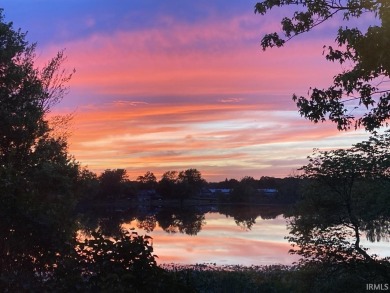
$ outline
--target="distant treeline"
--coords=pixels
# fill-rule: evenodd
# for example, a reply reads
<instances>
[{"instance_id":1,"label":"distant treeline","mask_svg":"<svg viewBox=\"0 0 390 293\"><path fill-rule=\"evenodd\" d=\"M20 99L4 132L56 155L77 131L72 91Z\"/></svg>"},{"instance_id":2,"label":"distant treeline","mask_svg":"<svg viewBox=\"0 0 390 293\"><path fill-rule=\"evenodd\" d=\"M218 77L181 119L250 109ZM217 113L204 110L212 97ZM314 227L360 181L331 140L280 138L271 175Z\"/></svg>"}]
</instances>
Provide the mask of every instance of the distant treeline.
<instances>
[{"instance_id":1,"label":"distant treeline","mask_svg":"<svg viewBox=\"0 0 390 293\"><path fill-rule=\"evenodd\" d=\"M291 203L296 201L300 195L300 187L303 179L295 177L278 178L265 176L258 179L248 176L246 176L239 180L235 179L228 179L218 182L207 182L202 176L201 172L196 169L188 169L181 171L166 171L158 181L153 172L148 171L143 175L138 176L135 180L130 180L125 169L107 169L99 176L85 168L81 173L82 180L83 200L110 200L131 199L138 196L151 197L162 199L174 199L181 200L193 198L201 199L209 197L223 201L240 202L261 200L266 201L276 201L286 203Z\"/></svg>"}]
</instances>

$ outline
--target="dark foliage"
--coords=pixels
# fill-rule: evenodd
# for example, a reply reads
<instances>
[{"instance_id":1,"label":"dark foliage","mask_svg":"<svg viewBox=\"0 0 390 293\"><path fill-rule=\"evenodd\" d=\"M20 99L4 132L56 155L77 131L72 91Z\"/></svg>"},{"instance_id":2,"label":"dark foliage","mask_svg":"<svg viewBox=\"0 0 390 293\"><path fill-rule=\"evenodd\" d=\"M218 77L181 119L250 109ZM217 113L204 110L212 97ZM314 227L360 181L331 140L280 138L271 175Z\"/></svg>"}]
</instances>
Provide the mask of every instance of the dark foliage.
<instances>
[{"instance_id":1,"label":"dark foliage","mask_svg":"<svg viewBox=\"0 0 390 293\"><path fill-rule=\"evenodd\" d=\"M58 135L52 128L47 116L52 106L59 102L67 90L66 83L72 76L60 68L65 59L63 52L59 53L40 70L34 67L35 51L35 44L30 45L25 39L26 35L19 30L14 30L11 23L6 23L1 9L0 14L0 231L1 235L0 248L0 291L27 291L40 286L48 274L55 270L62 256L66 254L72 246L72 239L75 229L72 212L76 201L76 183L78 179L79 166L68 153L66 138Z\"/></svg>"},{"instance_id":2,"label":"dark foliage","mask_svg":"<svg viewBox=\"0 0 390 293\"><path fill-rule=\"evenodd\" d=\"M375 0L371 1L363 0L348 0L344 1L322 0L307 1L283 0L266 0L255 4L255 12L263 15L275 7L292 6L296 10L291 17L284 17L281 22L281 27L284 37L275 32L265 35L261 41L262 49L282 46L292 38L312 30L326 21L335 20L339 14L344 24L336 33L336 47L330 46L324 46L324 53L327 60L343 65L343 71L333 77L333 84L326 89L310 88L308 97L293 95L293 99L296 103L302 116L316 123L327 119L337 124L338 130L347 130L352 126L356 128L361 126L371 131L385 124L390 116L390 92L387 85L389 81L390 67L390 54L388 49L390 44L390 1ZM371 18L371 25L365 30L363 26L357 27L348 27L348 20L357 19L368 14Z\"/></svg>"},{"instance_id":3,"label":"dark foliage","mask_svg":"<svg viewBox=\"0 0 390 293\"><path fill-rule=\"evenodd\" d=\"M199 195L206 181L202 177L201 172L196 169L188 169L180 172L174 171L168 171L163 174L161 179L158 184L157 190L164 198L168 199L170 198L183 200L194 196Z\"/></svg>"},{"instance_id":4,"label":"dark foliage","mask_svg":"<svg viewBox=\"0 0 390 293\"><path fill-rule=\"evenodd\" d=\"M330 151L315 151L313 156L309 158L309 164L303 167L304 172L303 177L307 179L307 185L305 191L289 224L290 234L287 238L293 245L292 253L302 256L301 264L323 266L329 269L354 270L356 274L370 281L371 277L364 271L359 271L366 266L382 280L390 279L390 267L388 259L382 259L371 253L362 244L363 234L370 241L388 240L390 233L390 198L388 192L390 181L389 172L390 168L388 148L390 142L389 131L384 134L372 136L369 140L355 145L349 149L341 149Z\"/></svg>"}]
</instances>

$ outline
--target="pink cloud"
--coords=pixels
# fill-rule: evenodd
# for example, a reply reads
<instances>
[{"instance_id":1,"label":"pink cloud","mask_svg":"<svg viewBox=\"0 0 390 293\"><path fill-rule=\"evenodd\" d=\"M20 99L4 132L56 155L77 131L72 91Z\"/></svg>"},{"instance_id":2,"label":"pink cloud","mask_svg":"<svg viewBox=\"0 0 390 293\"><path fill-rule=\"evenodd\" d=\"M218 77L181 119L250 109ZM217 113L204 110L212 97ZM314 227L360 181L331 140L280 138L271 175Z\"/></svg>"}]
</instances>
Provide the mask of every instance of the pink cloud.
<instances>
[{"instance_id":1,"label":"pink cloud","mask_svg":"<svg viewBox=\"0 0 390 293\"><path fill-rule=\"evenodd\" d=\"M136 177L149 169L159 175L168 170L196 167L202 171L208 179L234 177L257 174L267 175L280 174L287 176L296 163L299 168L302 164L297 164L298 157L303 163L313 146L312 141L323 140L338 134L332 125L323 124L317 127L289 112L272 112L265 109L257 109L258 105L238 103L194 104L190 105L138 104L134 107L132 103L114 103L98 107L87 108L76 115L74 134L71 138L71 151L82 162L94 170L103 170L107 168L127 168L132 176ZM298 144L298 149L288 145ZM280 167L284 170L279 172Z\"/></svg>"},{"instance_id":2,"label":"pink cloud","mask_svg":"<svg viewBox=\"0 0 390 293\"><path fill-rule=\"evenodd\" d=\"M290 94L294 89L305 90L315 82L320 84L324 76L333 76L335 66L327 62L321 57L323 41L305 41L290 43L289 47L262 52L258 44L261 32L269 31L268 26L264 29L264 23L255 14L231 19L223 23L210 21L191 25L179 23L163 28L152 28L147 30L127 32L123 31L110 35L94 35L85 40L80 40L67 44L69 58L78 70L77 76L72 82L72 87L76 91L87 88L91 94L118 96L138 95L147 96L165 95L222 94L279 93ZM241 24L248 23L247 27Z\"/></svg>"},{"instance_id":3,"label":"pink cloud","mask_svg":"<svg viewBox=\"0 0 390 293\"><path fill-rule=\"evenodd\" d=\"M243 98L226 98L218 100L222 103L236 103L240 102L244 100Z\"/></svg>"},{"instance_id":4,"label":"pink cloud","mask_svg":"<svg viewBox=\"0 0 390 293\"><path fill-rule=\"evenodd\" d=\"M276 23L265 24L264 20L251 15L230 19L223 23L210 20L202 23L184 24L170 20L172 25L140 31L120 31L110 35L96 35L67 44L69 60L78 65L77 73L71 85L70 101L78 105L71 142L71 150L80 161L94 170L102 170L106 168L127 168L134 176L150 169L158 173L174 168L196 167L213 179L246 175L274 175L287 176L298 162L304 161L314 144L339 135L333 125L323 124L316 126L300 118L291 99L291 93L305 94L310 85L327 85L338 68L333 64L325 62L322 53L322 45L328 40L303 40L292 42L285 48L261 52L258 42L262 31L274 30Z\"/></svg>"}]
</instances>

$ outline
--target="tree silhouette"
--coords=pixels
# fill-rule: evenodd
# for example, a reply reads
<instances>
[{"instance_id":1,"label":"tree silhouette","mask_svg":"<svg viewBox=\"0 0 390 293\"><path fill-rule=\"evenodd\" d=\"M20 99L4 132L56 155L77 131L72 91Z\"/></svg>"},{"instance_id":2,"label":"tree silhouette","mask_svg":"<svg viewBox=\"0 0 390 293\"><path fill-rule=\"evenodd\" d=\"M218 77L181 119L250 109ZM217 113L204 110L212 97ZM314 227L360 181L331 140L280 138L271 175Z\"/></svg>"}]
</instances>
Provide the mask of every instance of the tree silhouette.
<instances>
[{"instance_id":1,"label":"tree silhouette","mask_svg":"<svg viewBox=\"0 0 390 293\"><path fill-rule=\"evenodd\" d=\"M116 199L120 198L124 196L124 190L125 184L128 180L127 173L125 169L116 169L112 170L107 168L98 178L100 183L100 198L105 199L111 198L112 199Z\"/></svg>"},{"instance_id":2,"label":"tree silhouette","mask_svg":"<svg viewBox=\"0 0 390 293\"><path fill-rule=\"evenodd\" d=\"M315 150L313 156L309 157L309 164L301 168L304 172L303 176L308 182L304 194L303 200L299 203L297 212L290 222L291 235L287 238L296 246L291 252L303 256L302 262L318 262L332 264L366 263L385 277L389 277L390 267L387 260L382 260L371 254L363 247L361 242L363 233L370 241L388 239L390 222L390 198L387 191L390 186L390 155L387 151L390 145L390 135L387 131L384 135L374 135L369 140L355 145L351 148L326 151Z\"/></svg>"},{"instance_id":3,"label":"tree silhouette","mask_svg":"<svg viewBox=\"0 0 390 293\"><path fill-rule=\"evenodd\" d=\"M152 189L156 188L157 184L157 180L155 176L152 172L148 171L142 176L138 176L136 181L140 182L143 189Z\"/></svg>"},{"instance_id":4,"label":"tree silhouette","mask_svg":"<svg viewBox=\"0 0 390 293\"><path fill-rule=\"evenodd\" d=\"M26 40L26 34L14 29L12 23L5 23L3 10L0 10L0 213L1 217L0 226L0 291L24 291L43 284L44 278L57 267L62 257L72 246L75 229L73 213L75 203L79 169L79 165L68 153L66 137L60 136L51 126L48 115L52 107L61 100L67 91L67 84L73 73L68 74L62 67L65 57L62 50L41 69L34 67L36 44L29 44Z\"/></svg>"},{"instance_id":5,"label":"tree silhouette","mask_svg":"<svg viewBox=\"0 0 390 293\"><path fill-rule=\"evenodd\" d=\"M341 14L346 26L341 26L336 34L337 47L324 46L324 50L326 59L343 65L343 71L333 77L333 84L326 89L310 88L308 97L293 95L293 99L296 103L302 116L316 123L327 119L337 124L338 130L347 130L352 126L356 128L362 126L366 129L371 131L385 124L390 116L390 91L387 85L389 81L390 67L390 53L388 49L390 44L390 1L374 0L370 1L360 0L335 1L331 0L304 0L300 1L290 0L266 0L255 4L255 13L265 14L274 7L293 6L296 10L291 17L284 17L281 22L284 38L276 32L267 34L262 38L261 44L263 49L284 46L286 42L299 35L312 30L326 21L335 20L336 15ZM371 18L371 24L367 29L355 27L351 28L346 25L350 19L358 19L369 14Z\"/></svg>"}]
</instances>

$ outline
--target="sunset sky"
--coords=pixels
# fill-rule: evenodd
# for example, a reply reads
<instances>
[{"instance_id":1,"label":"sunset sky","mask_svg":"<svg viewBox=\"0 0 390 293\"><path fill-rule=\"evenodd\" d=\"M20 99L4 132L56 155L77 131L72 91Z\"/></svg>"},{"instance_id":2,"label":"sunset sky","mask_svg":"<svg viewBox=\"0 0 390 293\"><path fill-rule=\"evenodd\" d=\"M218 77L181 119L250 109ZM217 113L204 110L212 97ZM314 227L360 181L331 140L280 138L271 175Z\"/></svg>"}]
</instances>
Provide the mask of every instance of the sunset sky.
<instances>
[{"instance_id":1,"label":"sunset sky","mask_svg":"<svg viewBox=\"0 0 390 293\"><path fill-rule=\"evenodd\" d=\"M368 137L363 131L338 132L333 124L314 124L300 117L291 98L292 94L305 95L310 87L327 87L335 74L342 70L341 66L326 61L323 55L323 45L332 45L340 22L331 21L317 28L312 32L294 39L283 48L261 51L260 44L262 34L279 30L279 22L289 11L279 10L265 17L254 14L255 1L110 0L7 0L2 2L6 21L14 21L14 27L28 32L27 39L31 42L37 42L37 65L43 64L59 50L64 49L67 56L66 69L76 68L76 73L70 83L70 92L56 108L55 113L75 113L71 128L70 151L81 164L98 173L105 169L126 168L132 180L150 170L159 177L164 171L197 168L209 182L231 178L270 176L285 177L307 162L306 157L311 154L313 148L347 147Z\"/></svg>"}]
</instances>

